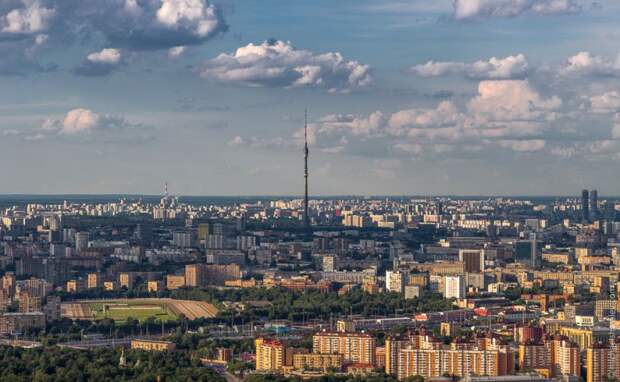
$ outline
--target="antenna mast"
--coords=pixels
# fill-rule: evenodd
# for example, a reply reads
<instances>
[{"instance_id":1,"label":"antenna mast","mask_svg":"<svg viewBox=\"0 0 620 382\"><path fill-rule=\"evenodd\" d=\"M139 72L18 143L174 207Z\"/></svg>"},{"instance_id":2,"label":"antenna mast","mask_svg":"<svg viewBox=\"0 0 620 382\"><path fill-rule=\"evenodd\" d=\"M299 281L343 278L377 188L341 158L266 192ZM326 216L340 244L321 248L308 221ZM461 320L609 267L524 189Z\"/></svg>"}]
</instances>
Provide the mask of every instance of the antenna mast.
<instances>
[{"instance_id":1,"label":"antenna mast","mask_svg":"<svg viewBox=\"0 0 620 382\"><path fill-rule=\"evenodd\" d=\"M308 187L308 163L309 151L308 147L307 124L307 108L304 114L304 177L305 183L304 206L304 225L307 230L310 226L309 215L309 211L308 213L309 208Z\"/></svg>"}]
</instances>

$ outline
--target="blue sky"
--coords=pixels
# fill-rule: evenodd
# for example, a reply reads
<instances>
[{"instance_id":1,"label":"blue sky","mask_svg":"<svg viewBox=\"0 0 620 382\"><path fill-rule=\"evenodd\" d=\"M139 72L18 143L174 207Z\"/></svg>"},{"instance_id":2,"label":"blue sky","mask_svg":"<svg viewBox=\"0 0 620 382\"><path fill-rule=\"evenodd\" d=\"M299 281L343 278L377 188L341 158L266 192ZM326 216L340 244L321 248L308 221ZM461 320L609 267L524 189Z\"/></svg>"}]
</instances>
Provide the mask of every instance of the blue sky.
<instances>
[{"instance_id":1,"label":"blue sky","mask_svg":"<svg viewBox=\"0 0 620 382\"><path fill-rule=\"evenodd\" d=\"M0 193L160 193L165 180L176 195L220 195L297 194L303 191L301 133L304 107L309 109L311 145L311 194L575 194L582 188L599 188L601 194L620 194L615 162L620 158L620 46L620 5L612 1L536 0L253 1L159 0L0 0L0 160L4 166Z\"/></svg>"}]
</instances>

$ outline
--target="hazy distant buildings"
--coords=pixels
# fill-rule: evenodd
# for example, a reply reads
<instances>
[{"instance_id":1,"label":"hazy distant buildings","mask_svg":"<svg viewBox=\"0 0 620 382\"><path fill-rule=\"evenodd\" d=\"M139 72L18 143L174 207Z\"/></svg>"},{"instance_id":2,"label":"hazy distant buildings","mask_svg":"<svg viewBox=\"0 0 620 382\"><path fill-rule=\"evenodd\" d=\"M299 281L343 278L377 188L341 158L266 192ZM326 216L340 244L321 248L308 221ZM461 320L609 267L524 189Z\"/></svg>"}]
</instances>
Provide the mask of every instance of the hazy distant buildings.
<instances>
[{"instance_id":1,"label":"hazy distant buildings","mask_svg":"<svg viewBox=\"0 0 620 382\"><path fill-rule=\"evenodd\" d=\"M88 249L88 245L90 237L89 233L87 232L77 232L75 235L75 248L78 254Z\"/></svg>"},{"instance_id":2,"label":"hazy distant buildings","mask_svg":"<svg viewBox=\"0 0 620 382\"><path fill-rule=\"evenodd\" d=\"M515 244L515 261L527 265L533 268L537 268L540 264L541 260L541 251L540 244L537 239L536 234L530 234L530 240L518 240Z\"/></svg>"}]
</instances>

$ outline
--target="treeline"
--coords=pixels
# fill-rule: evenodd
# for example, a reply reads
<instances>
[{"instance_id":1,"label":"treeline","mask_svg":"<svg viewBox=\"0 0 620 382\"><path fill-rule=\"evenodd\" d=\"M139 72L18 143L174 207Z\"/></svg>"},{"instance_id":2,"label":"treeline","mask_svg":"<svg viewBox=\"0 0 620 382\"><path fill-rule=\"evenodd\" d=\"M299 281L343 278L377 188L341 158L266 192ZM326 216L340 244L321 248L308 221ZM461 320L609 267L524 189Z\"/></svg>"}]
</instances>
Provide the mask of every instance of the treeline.
<instances>
[{"instance_id":1,"label":"treeline","mask_svg":"<svg viewBox=\"0 0 620 382\"><path fill-rule=\"evenodd\" d=\"M154 352L126 351L127 367L123 368L119 367L120 350L110 349L98 349L90 351L62 349L53 347L42 349L24 349L1 346L0 351L0 380L15 382L87 382L91 381L104 382L155 382L159 378L162 382L185 381L224 382L226 380L213 371L200 365L200 360L183 351L169 352Z\"/></svg>"},{"instance_id":2,"label":"treeline","mask_svg":"<svg viewBox=\"0 0 620 382\"><path fill-rule=\"evenodd\" d=\"M174 298L207 301L214 303L224 301L232 301L246 304L245 309L231 317L236 322L263 319L286 319L296 321L319 318L326 319L333 315L361 314L367 316L378 315L387 316L397 314L412 314L422 312L432 312L449 310L453 309L452 302L443 298L441 294L424 291L419 298L405 300L401 294L388 292L377 294L364 293L360 288L355 288L343 295L336 292L323 293L317 290L295 291L282 288L262 288L228 289L206 288L208 289L185 289L174 291L170 297ZM269 302L269 306L252 306L254 301ZM220 315L222 319L228 315L233 315L232 311L222 311Z\"/></svg>"}]
</instances>

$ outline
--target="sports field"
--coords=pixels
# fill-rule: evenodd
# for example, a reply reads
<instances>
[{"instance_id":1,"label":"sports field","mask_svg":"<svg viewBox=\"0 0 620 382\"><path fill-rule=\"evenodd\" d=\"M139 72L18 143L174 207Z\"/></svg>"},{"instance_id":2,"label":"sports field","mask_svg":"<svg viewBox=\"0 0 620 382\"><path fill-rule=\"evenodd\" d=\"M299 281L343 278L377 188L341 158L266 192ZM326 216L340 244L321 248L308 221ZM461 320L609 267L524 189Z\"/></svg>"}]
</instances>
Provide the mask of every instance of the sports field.
<instances>
[{"instance_id":1,"label":"sports field","mask_svg":"<svg viewBox=\"0 0 620 382\"><path fill-rule=\"evenodd\" d=\"M130 317L140 321L144 321L151 317L161 320L167 321L176 319L176 315L169 311L165 304L142 303L138 301L124 300L119 301L107 301L104 303L93 303L89 305L91 311L95 320L110 318L118 322L124 322Z\"/></svg>"},{"instance_id":2,"label":"sports field","mask_svg":"<svg viewBox=\"0 0 620 382\"><path fill-rule=\"evenodd\" d=\"M105 318L109 318L119 322L124 322L130 317L140 321L144 321L151 317L161 320L167 321L176 319L182 314L190 320L201 318L215 317L218 312L217 308L206 302L201 301L175 300L167 298L158 299L156 298L145 298L141 299L130 299L96 300L78 301L67 303L63 303L61 307L62 316L72 319L89 320L100 320Z\"/></svg>"}]
</instances>

